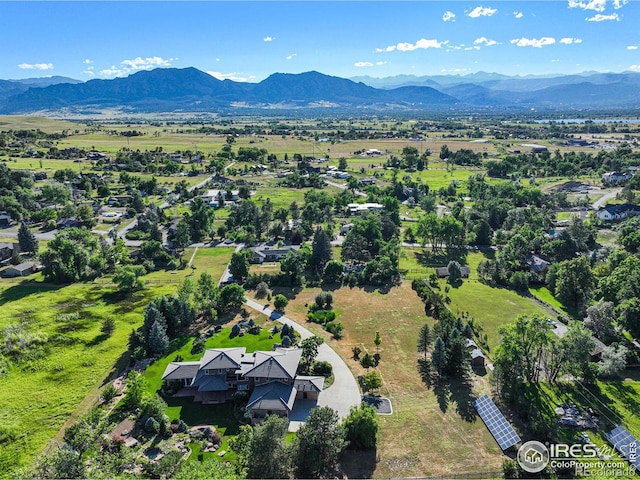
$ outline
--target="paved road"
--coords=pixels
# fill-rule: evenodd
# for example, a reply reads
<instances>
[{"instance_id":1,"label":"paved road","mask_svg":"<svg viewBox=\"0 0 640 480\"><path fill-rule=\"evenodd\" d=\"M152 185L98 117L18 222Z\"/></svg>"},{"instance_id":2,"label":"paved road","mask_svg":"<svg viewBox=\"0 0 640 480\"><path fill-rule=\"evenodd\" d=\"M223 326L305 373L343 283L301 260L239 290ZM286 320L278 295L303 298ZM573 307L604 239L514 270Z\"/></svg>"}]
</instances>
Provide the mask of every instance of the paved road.
<instances>
[{"instance_id":1,"label":"paved road","mask_svg":"<svg viewBox=\"0 0 640 480\"><path fill-rule=\"evenodd\" d=\"M342 419L348 415L350 407L361 403L361 396L357 382L351 371L342 359L328 344L324 343L319 348L317 360L326 361L333 365L334 383L320 394L318 401L318 406L328 406L336 410ZM303 339L313 336L313 333L300 324L281 314L272 310L264 305L250 299L244 303L249 307L267 315L271 318L289 326L293 326Z\"/></svg>"},{"instance_id":2,"label":"paved road","mask_svg":"<svg viewBox=\"0 0 640 480\"><path fill-rule=\"evenodd\" d=\"M331 186L345 190L348 188L346 184L342 184L328 180L328 179L324 178L325 183L326 183ZM368 195L364 192L357 190L354 193L359 196L363 197L367 197Z\"/></svg>"},{"instance_id":3,"label":"paved road","mask_svg":"<svg viewBox=\"0 0 640 480\"><path fill-rule=\"evenodd\" d=\"M622 191L622 188L620 188L606 194L592 204L592 209L597 210L601 207L605 205L607 201L616 197L616 195Z\"/></svg>"}]
</instances>

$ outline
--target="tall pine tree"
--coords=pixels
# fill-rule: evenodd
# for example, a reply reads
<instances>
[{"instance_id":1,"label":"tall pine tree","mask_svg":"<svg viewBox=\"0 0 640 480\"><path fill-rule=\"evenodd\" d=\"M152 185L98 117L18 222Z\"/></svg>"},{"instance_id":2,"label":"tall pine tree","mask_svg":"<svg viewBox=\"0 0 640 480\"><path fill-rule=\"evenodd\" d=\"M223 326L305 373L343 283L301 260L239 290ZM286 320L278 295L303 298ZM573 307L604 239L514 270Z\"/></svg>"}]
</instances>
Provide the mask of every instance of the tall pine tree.
<instances>
[{"instance_id":1,"label":"tall pine tree","mask_svg":"<svg viewBox=\"0 0 640 480\"><path fill-rule=\"evenodd\" d=\"M21 252L38 253L38 241L34 234L29 229L27 225L23 222L20 226L18 233L18 240Z\"/></svg>"}]
</instances>

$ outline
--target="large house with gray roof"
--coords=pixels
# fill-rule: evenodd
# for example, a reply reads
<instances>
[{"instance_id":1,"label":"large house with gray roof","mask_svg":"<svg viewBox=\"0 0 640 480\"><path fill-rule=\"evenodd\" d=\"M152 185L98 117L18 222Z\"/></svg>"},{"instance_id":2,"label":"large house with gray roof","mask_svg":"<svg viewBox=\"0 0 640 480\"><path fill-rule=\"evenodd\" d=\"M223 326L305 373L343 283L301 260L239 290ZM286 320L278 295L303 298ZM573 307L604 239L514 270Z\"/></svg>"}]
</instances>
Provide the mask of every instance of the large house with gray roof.
<instances>
[{"instance_id":1,"label":"large house with gray roof","mask_svg":"<svg viewBox=\"0 0 640 480\"><path fill-rule=\"evenodd\" d=\"M288 418L296 400L317 400L323 388L324 376L297 376L296 372L302 355L302 350L298 348L277 348L273 351L257 351L249 354L244 347L208 349L200 361L194 362L170 362L162 377L163 382L174 387L182 387L180 391L182 396L194 396L194 400L206 404L224 403L232 398L236 391L251 391L246 410L253 424L258 423L272 413Z\"/></svg>"}]
</instances>

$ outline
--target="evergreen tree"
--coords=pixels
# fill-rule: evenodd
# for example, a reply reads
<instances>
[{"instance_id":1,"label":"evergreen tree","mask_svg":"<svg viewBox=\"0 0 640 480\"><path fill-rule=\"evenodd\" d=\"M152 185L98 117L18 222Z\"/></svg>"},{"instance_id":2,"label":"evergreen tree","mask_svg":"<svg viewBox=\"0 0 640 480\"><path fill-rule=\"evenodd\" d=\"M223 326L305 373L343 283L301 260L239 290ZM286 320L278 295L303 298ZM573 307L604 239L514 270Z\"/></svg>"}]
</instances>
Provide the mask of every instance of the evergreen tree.
<instances>
[{"instance_id":1,"label":"evergreen tree","mask_svg":"<svg viewBox=\"0 0 640 480\"><path fill-rule=\"evenodd\" d=\"M149 302L145 310L144 316L144 320L142 328L144 338L148 340L153 324L157 321L162 323L166 331L167 322L163 314L159 310L154 302Z\"/></svg>"},{"instance_id":2,"label":"evergreen tree","mask_svg":"<svg viewBox=\"0 0 640 480\"><path fill-rule=\"evenodd\" d=\"M312 409L306 421L298 431L298 439L296 447L296 466L298 478L326 478L333 475L339 456L347 444L345 437L345 430L339 422L339 417L336 411L327 406L323 407L316 407Z\"/></svg>"},{"instance_id":3,"label":"evergreen tree","mask_svg":"<svg viewBox=\"0 0 640 480\"><path fill-rule=\"evenodd\" d=\"M446 349L444 341L438 336L435 341L431 359L433 366L440 376L442 374L446 366L447 362L446 353Z\"/></svg>"},{"instance_id":4,"label":"evergreen tree","mask_svg":"<svg viewBox=\"0 0 640 480\"><path fill-rule=\"evenodd\" d=\"M38 253L38 240L25 223L21 223L18 233L18 240L21 252Z\"/></svg>"},{"instance_id":5,"label":"evergreen tree","mask_svg":"<svg viewBox=\"0 0 640 480\"><path fill-rule=\"evenodd\" d=\"M420 330L417 344L418 352L424 353L424 358L426 361L426 355L432 341L432 335L430 327L428 324L424 324Z\"/></svg>"},{"instance_id":6,"label":"evergreen tree","mask_svg":"<svg viewBox=\"0 0 640 480\"><path fill-rule=\"evenodd\" d=\"M151 329L148 339L147 344L147 348L149 353L157 355L164 355L167 351L169 347L169 338L166 332L166 327L159 321L155 321Z\"/></svg>"},{"instance_id":7,"label":"evergreen tree","mask_svg":"<svg viewBox=\"0 0 640 480\"><path fill-rule=\"evenodd\" d=\"M325 266L332 258L332 250L330 237L322 227L318 226L314 234L312 245L312 252L309 261L309 266L318 272L323 270Z\"/></svg>"},{"instance_id":8,"label":"evergreen tree","mask_svg":"<svg viewBox=\"0 0 640 480\"><path fill-rule=\"evenodd\" d=\"M246 279L249 273L249 262L247 254L243 252L233 252L229 265L229 271L235 280L241 283Z\"/></svg>"}]
</instances>

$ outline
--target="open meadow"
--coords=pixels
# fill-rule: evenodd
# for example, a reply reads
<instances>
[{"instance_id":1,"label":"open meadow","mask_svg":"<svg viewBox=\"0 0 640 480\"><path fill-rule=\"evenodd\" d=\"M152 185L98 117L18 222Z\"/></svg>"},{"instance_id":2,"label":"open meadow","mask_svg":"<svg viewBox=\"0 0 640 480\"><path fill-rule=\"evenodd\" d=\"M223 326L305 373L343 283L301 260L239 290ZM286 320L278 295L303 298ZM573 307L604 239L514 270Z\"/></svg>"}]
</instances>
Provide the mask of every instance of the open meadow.
<instances>
[{"instance_id":1,"label":"open meadow","mask_svg":"<svg viewBox=\"0 0 640 480\"><path fill-rule=\"evenodd\" d=\"M416 346L419 330L425 322L433 326L433 321L424 314L423 304L412 288L409 281L385 290L343 286L337 289L330 289L334 298L334 310L338 314L336 321L345 324L344 337L339 340L332 339L320 326L306 321L307 305L311 305L321 288L306 288L299 292L282 289L283 293L291 298L285 314L320 336L341 355L356 376L366 372L353 358L352 347L359 347L364 352L377 353L373 341L375 332L380 331L382 340L378 370L382 377L384 384L379 393L391 399L394 414L378 416L381 432L376 453L377 462L367 454L349 453L352 458L347 467L356 478L367 474L382 478L433 475L448 475L461 472L500 472L503 457L497 444L471 406L471 402L476 395L490 392L486 373L474 374L472 386L455 383L449 388L438 388L424 384L418 370L418 361L421 357Z\"/></svg>"}]
</instances>

